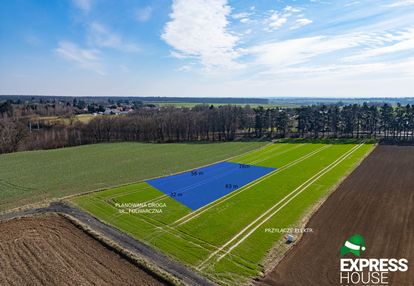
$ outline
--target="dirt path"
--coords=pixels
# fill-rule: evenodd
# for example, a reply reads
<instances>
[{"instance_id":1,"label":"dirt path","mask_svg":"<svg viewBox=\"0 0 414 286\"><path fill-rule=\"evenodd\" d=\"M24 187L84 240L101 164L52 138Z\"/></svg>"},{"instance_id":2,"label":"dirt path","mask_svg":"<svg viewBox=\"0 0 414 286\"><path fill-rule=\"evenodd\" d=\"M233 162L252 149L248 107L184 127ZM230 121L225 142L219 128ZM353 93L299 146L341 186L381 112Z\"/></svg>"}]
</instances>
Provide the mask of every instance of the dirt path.
<instances>
[{"instance_id":1,"label":"dirt path","mask_svg":"<svg viewBox=\"0 0 414 286\"><path fill-rule=\"evenodd\" d=\"M339 251L345 240L356 232L364 237L367 250L361 257L368 258L405 258L409 260L408 272L389 272L389 285L414 285L414 147L402 146L378 146L373 152L339 187L328 199L311 219L307 227L312 228L314 232L305 234L301 240L287 255L276 268L257 284L262 285L339 285Z\"/></svg>"},{"instance_id":2,"label":"dirt path","mask_svg":"<svg viewBox=\"0 0 414 286\"><path fill-rule=\"evenodd\" d=\"M162 269L176 277L181 281L189 285L214 285L214 284L195 272L181 264L171 259L147 245L142 243L112 227L101 222L92 216L78 209L62 203L52 203L49 207L43 208L24 210L0 215L0 221L20 217L30 216L35 214L58 213L69 215L87 226L94 231L109 239L128 251L137 254L137 256L142 257ZM134 283L134 285L148 285L144 284Z\"/></svg>"}]
</instances>

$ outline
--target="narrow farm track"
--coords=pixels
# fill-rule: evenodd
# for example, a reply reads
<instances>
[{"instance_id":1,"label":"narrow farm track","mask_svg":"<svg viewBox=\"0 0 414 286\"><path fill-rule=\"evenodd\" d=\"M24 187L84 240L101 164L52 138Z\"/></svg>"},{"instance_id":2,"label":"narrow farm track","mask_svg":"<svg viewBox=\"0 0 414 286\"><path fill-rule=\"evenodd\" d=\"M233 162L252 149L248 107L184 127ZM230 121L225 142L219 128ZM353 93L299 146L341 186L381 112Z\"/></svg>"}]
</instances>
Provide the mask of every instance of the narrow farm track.
<instances>
[{"instance_id":1,"label":"narrow farm track","mask_svg":"<svg viewBox=\"0 0 414 286\"><path fill-rule=\"evenodd\" d=\"M25 210L8 213L0 214L0 224L7 224L14 221L19 221L15 218L25 217L42 214L55 213L69 215L87 226L91 229L120 246L124 249L141 257L174 276L189 285L214 285L213 283L180 263L173 260L149 246L133 238L113 227L103 223L94 217L80 210L63 203L52 203L49 207L43 208ZM12 274L17 277L17 281L24 279L24 274L20 268L12 265L13 271L18 274ZM7 247L2 243L1 236L3 232L0 236L0 248L7 249ZM129 279L128 281L132 281L132 285L136 285L138 280ZM12 284L12 280L9 285L24 285L25 283ZM13 257L17 256L15 248L12 253ZM77 283L71 283L69 281L68 285L80 285ZM93 241L103 247L103 246L93 239L88 236ZM104 283L103 285L113 285L113 283ZM90 266L90 260L84 267ZM75 247L82 242L75 242ZM145 283L138 285L154 285ZM131 285L119 283L115 285ZM58 247L57 243L52 245ZM58 285L56 284L45 284L48 285ZM54 238L59 237L54 234ZM42 247L42 249L47 249L47 247ZM78 230L85 235L79 228ZM98 251L97 256L101 255ZM23 277L18 278L19 274ZM36 219L30 217L27 219ZM84 254L78 254L79 257ZM65 260L61 255L61 259ZM84 250L85 254L88 251ZM125 277L129 277L127 274Z\"/></svg>"},{"instance_id":2,"label":"narrow farm track","mask_svg":"<svg viewBox=\"0 0 414 286\"><path fill-rule=\"evenodd\" d=\"M409 261L408 272L390 272L388 281L389 285L409 286L414 285L414 191L414 146L378 146L348 178L337 189L310 220L307 227L313 228L314 232L304 234L303 238L292 249L275 269L270 272L257 284L262 285L288 286L317 285L339 285L339 248L350 235L358 233L364 237L367 250L363 256L367 258L405 258Z\"/></svg>"}]
</instances>

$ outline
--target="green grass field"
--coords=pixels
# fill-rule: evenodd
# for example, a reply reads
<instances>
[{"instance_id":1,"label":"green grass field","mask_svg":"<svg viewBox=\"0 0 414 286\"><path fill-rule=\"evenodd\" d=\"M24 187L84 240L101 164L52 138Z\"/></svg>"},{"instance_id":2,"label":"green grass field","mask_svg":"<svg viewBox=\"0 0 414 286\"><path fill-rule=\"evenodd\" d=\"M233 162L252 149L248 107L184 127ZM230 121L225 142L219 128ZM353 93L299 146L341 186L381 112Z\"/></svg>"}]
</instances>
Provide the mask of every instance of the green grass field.
<instances>
[{"instance_id":1,"label":"green grass field","mask_svg":"<svg viewBox=\"0 0 414 286\"><path fill-rule=\"evenodd\" d=\"M131 143L119 143L88 145L77 147L49 150L13 153L0 155L0 211L50 199L139 181L144 179L171 174L218 161L259 148L267 143L253 142L231 142L227 143L215 143L205 144L201 143L187 144L153 144Z\"/></svg>"},{"instance_id":2,"label":"green grass field","mask_svg":"<svg viewBox=\"0 0 414 286\"><path fill-rule=\"evenodd\" d=\"M105 222L110 224L196 269L217 283L225 285L240 285L263 271L263 264L267 254L282 238L284 233L265 231L270 228L275 229L298 226L314 205L340 182L362 159L373 148L373 144L313 144L277 143L231 159L233 162L277 168L277 170L197 210L193 211L144 182L134 184L73 198L72 202ZM158 213L144 213L151 207L126 205L126 204L157 203L162 205L152 207ZM131 209L142 213L130 213Z\"/></svg>"}]
</instances>

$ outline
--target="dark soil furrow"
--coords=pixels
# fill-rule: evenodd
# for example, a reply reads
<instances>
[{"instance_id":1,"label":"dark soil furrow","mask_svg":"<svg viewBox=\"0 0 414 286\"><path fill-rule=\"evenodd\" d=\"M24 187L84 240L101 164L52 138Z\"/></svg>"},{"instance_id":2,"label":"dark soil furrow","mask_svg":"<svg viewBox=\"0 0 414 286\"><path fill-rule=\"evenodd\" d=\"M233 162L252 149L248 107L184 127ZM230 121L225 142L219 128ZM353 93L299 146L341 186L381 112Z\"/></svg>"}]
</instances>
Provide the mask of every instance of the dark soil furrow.
<instances>
[{"instance_id":1,"label":"dark soil furrow","mask_svg":"<svg viewBox=\"0 0 414 286\"><path fill-rule=\"evenodd\" d=\"M361 258L404 258L408 260L408 271L388 272L388 285L409 286L414 285L414 146L378 146L326 201L310 220L307 227L314 229L312 233L305 233L301 240L289 251L284 259L262 280L257 284L264 285L340 285L339 274L340 248L349 236L359 234L365 238L366 251L362 253ZM348 258L356 258L350 254Z\"/></svg>"},{"instance_id":2,"label":"dark soil furrow","mask_svg":"<svg viewBox=\"0 0 414 286\"><path fill-rule=\"evenodd\" d=\"M55 214L40 216L14 219L0 223L0 280L0 285L138 285L163 285L165 284L110 250L75 226L65 218Z\"/></svg>"}]
</instances>

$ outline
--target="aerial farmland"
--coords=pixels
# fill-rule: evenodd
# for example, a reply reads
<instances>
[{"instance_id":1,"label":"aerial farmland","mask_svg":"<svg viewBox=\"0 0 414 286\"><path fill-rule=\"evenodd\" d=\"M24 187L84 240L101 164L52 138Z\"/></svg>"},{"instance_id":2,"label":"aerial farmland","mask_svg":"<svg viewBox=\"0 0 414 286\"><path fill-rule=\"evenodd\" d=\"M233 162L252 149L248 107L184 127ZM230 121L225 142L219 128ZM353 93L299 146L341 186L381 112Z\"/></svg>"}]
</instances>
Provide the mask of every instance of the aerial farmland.
<instances>
[{"instance_id":1,"label":"aerial farmland","mask_svg":"<svg viewBox=\"0 0 414 286\"><path fill-rule=\"evenodd\" d=\"M252 152L234 157L228 161L199 168L175 175L143 181L139 183L76 197L72 201L78 206L101 220L166 253L201 272L215 282L224 285L239 285L263 271L263 262L276 243L285 235L268 230L276 228L282 229L294 226L299 227L302 219L311 213L313 206L330 193L345 175L349 174L374 147L370 144L282 144L268 145Z\"/></svg>"},{"instance_id":2,"label":"aerial farmland","mask_svg":"<svg viewBox=\"0 0 414 286\"><path fill-rule=\"evenodd\" d=\"M2 280L28 282L35 278L38 283L49 281L53 275L55 283L60 284L65 279L61 269L66 272L82 268L82 273L73 278L73 283L88 283L93 280L111 284L137 285L130 280L139 281L144 285L184 284L191 285L247 285L254 283L266 285L288 285L293 279L303 286L311 276L314 284L334 283L338 273L335 263L336 246L346 235L354 232L363 233L372 253L383 246L375 237L390 229L391 225L411 229L410 220L405 220L402 226L391 218L404 217L408 219L410 211L410 155L413 147L394 147L380 146L367 140L327 140L323 141L295 140L281 140L273 142L238 142L199 144L159 144L117 143L8 154L0 157L2 163L2 201L1 228L7 230L0 238L4 261L14 259L12 264L3 264ZM300 265L310 261L311 251L319 251L327 232L337 233L327 253L318 265L330 276L328 281L314 269L297 281L294 265ZM376 214L386 224L368 233L369 219L363 213ZM368 197L378 189L388 190L397 173L400 177L395 196L379 190L374 199ZM389 250L389 256L407 247L409 237L401 237L399 248ZM96 272L90 267L96 263L120 272ZM407 284L413 277L400 274L390 279ZM94 169L85 178L81 175L87 165ZM22 174L19 183L14 179L16 174ZM379 167L379 178L372 171ZM387 216L389 211L401 215ZM58 162L56 166L50 165L50 160ZM56 260L43 260L47 255ZM12 237L16 237L15 243L9 244ZM42 185L37 181L35 177L42 178ZM42 258L39 251L46 251ZM60 162L68 162L62 168ZM78 260L84 256L90 260ZM355 225L358 220L362 226Z\"/></svg>"},{"instance_id":3,"label":"aerial farmland","mask_svg":"<svg viewBox=\"0 0 414 286\"><path fill-rule=\"evenodd\" d=\"M51 1L9 0L1 3L0 18L0 286L349 286L414 286L414 0L321 1L311 0L256 1L242 0L67 0Z\"/></svg>"}]
</instances>

